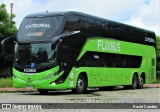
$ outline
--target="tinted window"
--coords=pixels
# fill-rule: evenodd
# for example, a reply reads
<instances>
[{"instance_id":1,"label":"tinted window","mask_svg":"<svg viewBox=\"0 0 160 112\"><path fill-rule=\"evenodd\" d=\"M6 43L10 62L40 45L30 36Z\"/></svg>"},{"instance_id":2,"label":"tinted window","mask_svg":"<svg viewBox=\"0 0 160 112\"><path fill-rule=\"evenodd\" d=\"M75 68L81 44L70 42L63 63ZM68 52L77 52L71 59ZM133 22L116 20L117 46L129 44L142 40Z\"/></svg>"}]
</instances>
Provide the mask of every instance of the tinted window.
<instances>
[{"instance_id":1,"label":"tinted window","mask_svg":"<svg viewBox=\"0 0 160 112\"><path fill-rule=\"evenodd\" d=\"M63 31L73 31L80 30L80 20L78 16L74 15L68 15L70 16L66 17L66 20L65 25Z\"/></svg>"},{"instance_id":2,"label":"tinted window","mask_svg":"<svg viewBox=\"0 0 160 112\"><path fill-rule=\"evenodd\" d=\"M56 60L56 50L54 49L52 49L52 43L37 43L33 44L29 43L25 44L20 43L16 43L15 48L15 55L14 64L19 66L28 67L32 67L33 64L35 66L33 67L39 68L52 65L55 64Z\"/></svg>"},{"instance_id":3,"label":"tinted window","mask_svg":"<svg viewBox=\"0 0 160 112\"><path fill-rule=\"evenodd\" d=\"M93 52L87 51L89 52L86 52L78 62L78 65L80 66L99 67L108 67L123 68L139 68L141 64L142 58L141 56L124 55L120 54L105 53Z\"/></svg>"},{"instance_id":4,"label":"tinted window","mask_svg":"<svg viewBox=\"0 0 160 112\"><path fill-rule=\"evenodd\" d=\"M104 36L105 34L105 22L98 20L96 20L96 27L97 25L96 31L96 35L99 36Z\"/></svg>"},{"instance_id":5,"label":"tinted window","mask_svg":"<svg viewBox=\"0 0 160 112\"><path fill-rule=\"evenodd\" d=\"M96 32L96 23L95 19L90 18L86 17L82 17L84 16L80 17L81 19L81 31L86 34L93 35L97 34L96 33L95 30Z\"/></svg>"},{"instance_id":6,"label":"tinted window","mask_svg":"<svg viewBox=\"0 0 160 112\"><path fill-rule=\"evenodd\" d=\"M20 38L48 38L53 37L59 34L60 34L63 18L63 16L57 16L53 17L44 17L28 18L24 18L24 20L23 20L21 25L20 26L18 36Z\"/></svg>"}]
</instances>

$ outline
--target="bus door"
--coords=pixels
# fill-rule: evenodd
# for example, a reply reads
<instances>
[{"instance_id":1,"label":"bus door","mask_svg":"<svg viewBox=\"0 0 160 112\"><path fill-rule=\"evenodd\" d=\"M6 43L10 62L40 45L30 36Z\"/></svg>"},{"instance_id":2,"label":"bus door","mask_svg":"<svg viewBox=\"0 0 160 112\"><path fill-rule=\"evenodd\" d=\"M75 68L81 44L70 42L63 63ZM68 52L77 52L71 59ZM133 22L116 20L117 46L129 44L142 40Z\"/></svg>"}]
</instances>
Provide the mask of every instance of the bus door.
<instances>
[{"instance_id":1,"label":"bus door","mask_svg":"<svg viewBox=\"0 0 160 112\"><path fill-rule=\"evenodd\" d=\"M73 59L72 61L73 57L72 59L72 53L70 48L66 46L62 46L60 49L59 60L60 65L60 69L64 71L64 74L67 74L63 76L65 76L65 78L66 78L70 72L72 68L73 64Z\"/></svg>"}]
</instances>

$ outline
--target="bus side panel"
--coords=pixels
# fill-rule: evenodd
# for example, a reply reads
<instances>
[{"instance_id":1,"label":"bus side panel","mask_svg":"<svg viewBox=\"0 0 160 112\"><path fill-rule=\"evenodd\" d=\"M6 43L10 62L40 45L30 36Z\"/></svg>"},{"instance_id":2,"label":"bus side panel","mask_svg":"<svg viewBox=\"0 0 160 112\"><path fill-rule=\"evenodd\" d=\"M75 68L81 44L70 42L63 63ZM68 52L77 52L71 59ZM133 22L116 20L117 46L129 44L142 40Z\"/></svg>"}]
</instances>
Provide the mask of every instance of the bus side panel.
<instances>
[{"instance_id":1,"label":"bus side panel","mask_svg":"<svg viewBox=\"0 0 160 112\"><path fill-rule=\"evenodd\" d=\"M112 84L113 77L112 73L111 68L100 68L100 86L112 85L111 82Z\"/></svg>"},{"instance_id":2,"label":"bus side panel","mask_svg":"<svg viewBox=\"0 0 160 112\"><path fill-rule=\"evenodd\" d=\"M149 56L148 54L146 61L147 59L146 67L147 65L147 69L146 72L147 70L146 77L146 83L150 83L156 80L156 52L154 48L152 47L151 46L148 50L148 52Z\"/></svg>"},{"instance_id":3,"label":"bus side panel","mask_svg":"<svg viewBox=\"0 0 160 112\"><path fill-rule=\"evenodd\" d=\"M156 51L153 47L152 54L152 64L153 74L152 75L153 77L152 80L153 78L152 82L155 81L156 81L156 64L157 60L156 55Z\"/></svg>"},{"instance_id":4,"label":"bus side panel","mask_svg":"<svg viewBox=\"0 0 160 112\"><path fill-rule=\"evenodd\" d=\"M121 85L122 71L122 69L120 68L112 68L111 71L112 72L111 77L112 77L111 84L116 86L117 85Z\"/></svg>"},{"instance_id":5,"label":"bus side panel","mask_svg":"<svg viewBox=\"0 0 160 112\"><path fill-rule=\"evenodd\" d=\"M132 73L130 68L124 68L122 69L122 73L121 84L124 85L131 85L132 81L132 79L133 73Z\"/></svg>"},{"instance_id":6,"label":"bus side panel","mask_svg":"<svg viewBox=\"0 0 160 112\"><path fill-rule=\"evenodd\" d=\"M99 74L100 76L100 71L99 67L91 67L91 74L88 74L88 76L91 76L91 83L92 87L98 87L99 85L99 81L100 83L99 78L100 78Z\"/></svg>"}]
</instances>

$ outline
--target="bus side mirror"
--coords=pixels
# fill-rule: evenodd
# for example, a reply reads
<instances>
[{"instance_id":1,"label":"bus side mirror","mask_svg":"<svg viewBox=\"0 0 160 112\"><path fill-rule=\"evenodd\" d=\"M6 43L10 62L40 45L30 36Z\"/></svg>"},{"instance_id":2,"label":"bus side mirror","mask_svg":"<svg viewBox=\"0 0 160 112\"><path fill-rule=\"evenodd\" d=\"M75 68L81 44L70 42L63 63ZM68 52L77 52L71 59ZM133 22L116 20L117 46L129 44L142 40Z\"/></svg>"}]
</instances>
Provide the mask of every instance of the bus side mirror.
<instances>
[{"instance_id":1,"label":"bus side mirror","mask_svg":"<svg viewBox=\"0 0 160 112\"><path fill-rule=\"evenodd\" d=\"M13 53L14 49L14 45L16 40L17 40L16 36L11 36L13 37L8 37L5 39L1 41L1 49L2 53Z\"/></svg>"}]
</instances>

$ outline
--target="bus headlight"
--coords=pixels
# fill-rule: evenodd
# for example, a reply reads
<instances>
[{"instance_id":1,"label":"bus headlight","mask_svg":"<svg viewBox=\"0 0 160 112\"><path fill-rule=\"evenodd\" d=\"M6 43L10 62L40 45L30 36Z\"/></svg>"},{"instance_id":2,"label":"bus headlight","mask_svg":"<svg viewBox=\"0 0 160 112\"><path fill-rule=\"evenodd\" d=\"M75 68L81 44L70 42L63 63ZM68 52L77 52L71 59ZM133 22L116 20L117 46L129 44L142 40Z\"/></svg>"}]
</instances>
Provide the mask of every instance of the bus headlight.
<instances>
[{"instance_id":1,"label":"bus headlight","mask_svg":"<svg viewBox=\"0 0 160 112\"><path fill-rule=\"evenodd\" d=\"M44 78L44 79L48 79L52 78L58 74L56 73L49 75Z\"/></svg>"}]
</instances>

